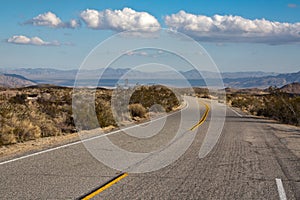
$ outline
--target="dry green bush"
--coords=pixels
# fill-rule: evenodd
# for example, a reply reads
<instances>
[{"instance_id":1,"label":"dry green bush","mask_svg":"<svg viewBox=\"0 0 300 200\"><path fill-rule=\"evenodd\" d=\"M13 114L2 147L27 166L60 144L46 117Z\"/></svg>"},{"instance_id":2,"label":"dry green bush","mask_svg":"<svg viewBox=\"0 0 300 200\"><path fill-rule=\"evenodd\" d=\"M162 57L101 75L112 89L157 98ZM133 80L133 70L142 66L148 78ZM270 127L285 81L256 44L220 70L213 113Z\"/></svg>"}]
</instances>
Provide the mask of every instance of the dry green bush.
<instances>
[{"instance_id":1,"label":"dry green bush","mask_svg":"<svg viewBox=\"0 0 300 200\"><path fill-rule=\"evenodd\" d=\"M97 117L100 127L106 127L111 125L116 126L116 124L111 108L110 101L108 101L101 99L96 99L95 108L97 116Z\"/></svg>"},{"instance_id":2,"label":"dry green bush","mask_svg":"<svg viewBox=\"0 0 300 200\"><path fill-rule=\"evenodd\" d=\"M129 111L132 117L138 117L142 118L145 117L146 112L147 112L145 108L140 104L130 104L129 107Z\"/></svg>"},{"instance_id":3,"label":"dry green bush","mask_svg":"<svg viewBox=\"0 0 300 200\"><path fill-rule=\"evenodd\" d=\"M166 112L169 112L173 110L173 108L179 106L182 100L183 99L178 99L174 92L168 88L164 86L142 86L140 87L135 89L130 99L130 104L140 103L144 107L147 109L156 104L160 105L164 108Z\"/></svg>"}]
</instances>

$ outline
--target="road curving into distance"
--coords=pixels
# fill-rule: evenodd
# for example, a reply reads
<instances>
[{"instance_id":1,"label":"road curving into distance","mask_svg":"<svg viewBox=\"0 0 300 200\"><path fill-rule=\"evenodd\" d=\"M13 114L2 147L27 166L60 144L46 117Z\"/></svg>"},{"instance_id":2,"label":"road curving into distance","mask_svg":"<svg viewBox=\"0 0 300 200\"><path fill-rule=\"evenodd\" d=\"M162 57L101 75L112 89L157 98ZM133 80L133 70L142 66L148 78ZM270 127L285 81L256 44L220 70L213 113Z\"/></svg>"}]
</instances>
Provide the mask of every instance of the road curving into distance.
<instances>
[{"instance_id":1,"label":"road curving into distance","mask_svg":"<svg viewBox=\"0 0 300 200\"><path fill-rule=\"evenodd\" d=\"M197 106L189 103L187 110L197 110L199 116L183 118L179 111L167 117L160 133L150 138L138 138L119 132L109 135L110 141L121 148L133 152L151 152L168 143L176 134L180 120L183 120L182 132L176 142L179 146L192 139L191 145L177 160L158 170L142 173L130 172L119 179L113 179L124 172L108 167L97 160L85 147L81 142L74 143L19 159L0 163L0 199L75 199L82 198L96 191L107 183L111 183L92 197L95 199L285 199L300 199L300 165L299 158L275 135L279 130L272 126L274 122L245 115L237 111L239 115L225 106L214 101L202 100L205 104L201 103ZM226 109L227 116L221 133L213 149L203 157L199 157L199 151L204 145L211 122L216 119L212 117L212 111L216 111ZM151 125L144 125L147 130L155 130L156 122ZM153 163L146 159L149 165Z\"/></svg>"}]
</instances>

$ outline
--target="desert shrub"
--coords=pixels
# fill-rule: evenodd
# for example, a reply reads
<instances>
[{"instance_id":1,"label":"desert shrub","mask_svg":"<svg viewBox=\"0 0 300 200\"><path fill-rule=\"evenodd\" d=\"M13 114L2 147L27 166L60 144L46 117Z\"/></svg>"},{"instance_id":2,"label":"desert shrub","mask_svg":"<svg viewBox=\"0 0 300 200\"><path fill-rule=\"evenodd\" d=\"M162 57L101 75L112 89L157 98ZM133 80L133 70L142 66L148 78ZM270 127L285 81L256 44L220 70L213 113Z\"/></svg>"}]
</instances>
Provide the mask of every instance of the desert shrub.
<instances>
[{"instance_id":1,"label":"desert shrub","mask_svg":"<svg viewBox=\"0 0 300 200\"><path fill-rule=\"evenodd\" d=\"M54 122L56 126L63 134L66 133L74 133L76 131L74 122L73 117L71 112L66 110L66 111L61 113L60 115L53 119Z\"/></svg>"},{"instance_id":2,"label":"desert shrub","mask_svg":"<svg viewBox=\"0 0 300 200\"><path fill-rule=\"evenodd\" d=\"M41 122L39 126L41 130L42 137L47 137L61 135L61 129L58 128L55 123L51 120L45 120L41 121Z\"/></svg>"},{"instance_id":3,"label":"desert shrub","mask_svg":"<svg viewBox=\"0 0 300 200\"><path fill-rule=\"evenodd\" d=\"M235 97L232 101L232 106L235 107L244 108L248 106L249 100L243 96L242 97L236 98Z\"/></svg>"},{"instance_id":4,"label":"desert shrub","mask_svg":"<svg viewBox=\"0 0 300 200\"><path fill-rule=\"evenodd\" d=\"M111 125L116 126L116 124L111 108L109 101L106 101L102 99L97 99L96 102L96 109L95 107L97 117L99 124L100 127L106 127Z\"/></svg>"},{"instance_id":5,"label":"desert shrub","mask_svg":"<svg viewBox=\"0 0 300 200\"><path fill-rule=\"evenodd\" d=\"M69 91L63 91L60 89L50 89L45 92L52 92L47 95L40 94L46 90L42 89L35 89L25 88L19 90L17 95L8 99L0 104L0 116L1 128L0 145L12 144L17 142L21 142L35 139L41 137L45 137L59 135L63 132L69 133L70 132L74 132L74 125L72 117L72 111L69 97L70 93ZM26 100L26 97L32 95L41 97L36 100Z\"/></svg>"},{"instance_id":6,"label":"desert shrub","mask_svg":"<svg viewBox=\"0 0 300 200\"><path fill-rule=\"evenodd\" d=\"M146 110L141 104L130 104L129 107L129 111L132 117L140 117L140 118L144 117L147 111Z\"/></svg>"},{"instance_id":7,"label":"desert shrub","mask_svg":"<svg viewBox=\"0 0 300 200\"><path fill-rule=\"evenodd\" d=\"M37 138L41 137L41 131L40 127L39 127L28 120L24 120L17 122L13 131L16 137L18 142L23 142L29 140L33 140Z\"/></svg>"},{"instance_id":8,"label":"desert shrub","mask_svg":"<svg viewBox=\"0 0 300 200\"><path fill-rule=\"evenodd\" d=\"M18 104L24 104L26 100L27 96L26 94L16 94L16 96L10 98L9 102L11 103Z\"/></svg>"},{"instance_id":9,"label":"desert shrub","mask_svg":"<svg viewBox=\"0 0 300 200\"><path fill-rule=\"evenodd\" d=\"M130 104L141 104L144 108L148 109L152 106L156 104L160 105L168 112L172 111L173 108L179 106L182 100L177 98L173 91L168 88L164 86L142 86L140 87L135 89L130 99Z\"/></svg>"},{"instance_id":10,"label":"desert shrub","mask_svg":"<svg viewBox=\"0 0 300 200\"><path fill-rule=\"evenodd\" d=\"M248 95L243 95L241 94L233 96L228 96L230 97L232 106L241 108L248 111L253 114L266 117L277 120L283 123L291 124L300 126L300 97L281 92L274 89L270 91L270 94L254 96Z\"/></svg>"},{"instance_id":11,"label":"desert shrub","mask_svg":"<svg viewBox=\"0 0 300 200\"><path fill-rule=\"evenodd\" d=\"M279 121L283 123L293 124L296 125L300 125L300 108L299 110L300 97L290 97L289 95L282 93L273 93L273 94L269 96L269 98L264 98L265 107L261 112L262 115L268 117L272 118Z\"/></svg>"},{"instance_id":12,"label":"desert shrub","mask_svg":"<svg viewBox=\"0 0 300 200\"><path fill-rule=\"evenodd\" d=\"M5 125L4 125L2 129L1 136L2 144L12 144L18 142L23 142L28 140L32 140L41 137L41 131L39 127L31 122L31 121L27 119L21 119L23 120L18 119L15 115L9 121L8 119Z\"/></svg>"},{"instance_id":13,"label":"desert shrub","mask_svg":"<svg viewBox=\"0 0 300 200\"><path fill-rule=\"evenodd\" d=\"M0 144L2 145L6 145L13 144L17 143L17 140L15 134L13 132L14 128L7 125L5 125L1 127L0 138Z\"/></svg>"},{"instance_id":14,"label":"desert shrub","mask_svg":"<svg viewBox=\"0 0 300 200\"><path fill-rule=\"evenodd\" d=\"M53 104L55 103L48 102L50 103L44 103L40 106L41 112L42 112L50 116L50 117L54 118L59 114L57 109L57 105Z\"/></svg>"}]
</instances>

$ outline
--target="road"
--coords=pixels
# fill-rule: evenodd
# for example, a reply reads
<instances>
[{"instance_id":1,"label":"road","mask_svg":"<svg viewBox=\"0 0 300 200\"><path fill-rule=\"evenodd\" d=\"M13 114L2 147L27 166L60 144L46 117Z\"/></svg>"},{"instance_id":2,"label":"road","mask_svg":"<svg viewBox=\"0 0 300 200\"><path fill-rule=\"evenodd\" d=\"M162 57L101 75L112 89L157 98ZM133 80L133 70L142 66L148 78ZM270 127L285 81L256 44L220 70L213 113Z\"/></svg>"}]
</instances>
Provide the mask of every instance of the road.
<instances>
[{"instance_id":1,"label":"road","mask_svg":"<svg viewBox=\"0 0 300 200\"><path fill-rule=\"evenodd\" d=\"M138 135L140 131L137 127L131 127L129 135L122 132L115 132L108 137L112 143L130 152L139 152L144 153L154 151L160 147L169 145L168 141L176 138L172 144L178 144L164 159L158 161L163 151L158 151L160 155L152 154L144 158L128 158L128 165L112 162L117 168L121 165L120 169L113 169L103 164L96 159L98 151L112 152L111 160L115 159L113 150L106 148L96 149L91 145L103 142L103 137L87 141L83 144L79 142L55 149L0 163L0 199L75 199L87 193L128 169L128 175L98 194L94 199L286 199L300 199L300 159L275 135L279 130L272 124L276 122L255 118L235 111L220 104L207 102L211 109L204 121L193 132L189 129L199 122L206 109L202 103L197 106L190 102L190 97L188 105L185 109L186 113L197 111L198 115L183 115L179 112L173 114L164 119L157 120L150 125L144 125L143 130L139 138L133 137ZM199 159L199 151L206 141L208 130L215 131L210 125L217 120L219 109L222 113L222 109L226 109L226 117L223 129L215 146L205 157ZM157 127L163 125L163 129L156 135L151 135L151 131L157 132ZM160 166L166 166L152 172L150 167L157 168ZM145 169L151 172L136 173ZM182 155L177 157L176 153L180 154L183 148ZM183 125L178 127L182 119ZM168 162L176 157L174 162ZM184 147L190 144L189 148ZM175 133L179 133L178 138Z\"/></svg>"}]
</instances>

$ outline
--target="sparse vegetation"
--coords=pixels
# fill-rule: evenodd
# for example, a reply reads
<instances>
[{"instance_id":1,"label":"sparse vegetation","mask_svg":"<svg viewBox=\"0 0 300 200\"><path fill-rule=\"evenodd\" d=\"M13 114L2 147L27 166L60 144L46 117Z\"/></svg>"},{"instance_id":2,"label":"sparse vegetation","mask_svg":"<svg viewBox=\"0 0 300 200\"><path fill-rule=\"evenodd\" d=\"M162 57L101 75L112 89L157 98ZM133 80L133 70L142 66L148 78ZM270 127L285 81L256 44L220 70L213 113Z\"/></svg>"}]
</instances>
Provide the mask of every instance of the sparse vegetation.
<instances>
[{"instance_id":1,"label":"sparse vegetation","mask_svg":"<svg viewBox=\"0 0 300 200\"><path fill-rule=\"evenodd\" d=\"M0 145L4 145L31 140L41 137L47 137L75 132L75 127L72 121L71 102L71 98L69 98L72 90L68 88L59 89L55 88L24 88L22 89L13 89L2 91L3 97L1 100L0 109L1 124L0 141Z\"/></svg>"},{"instance_id":2,"label":"sparse vegetation","mask_svg":"<svg viewBox=\"0 0 300 200\"><path fill-rule=\"evenodd\" d=\"M87 130L99 127L117 126L111 107L111 100L113 91L100 88L96 90L95 97L95 102L90 101L90 92L86 89L82 89L80 98L76 98L77 103L72 101L73 89L69 88L48 86L38 87L37 86L24 88L14 89L7 89L1 88L0 92L1 96L0 101L0 145L6 145L13 144L42 137L47 137L68 134L76 132L76 129L83 130ZM172 91L165 87L161 86L143 86L139 88L124 89L123 92L127 93L133 90L129 105L124 107L132 114L129 117L134 120L138 117L145 118L150 107L156 104L160 104L167 112L172 111L174 107L179 106L180 102ZM73 117L77 118L80 123L75 126ZM72 102L73 106L77 105L76 110L72 109ZM91 116L96 116L96 120Z\"/></svg>"},{"instance_id":3,"label":"sparse vegetation","mask_svg":"<svg viewBox=\"0 0 300 200\"><path fill-rule=\"evenodd\" d=\"M227 100L230 105L241 108L244 111L255 115L262 116L277 120L283 123L295 125L300 126L300 96L286 93L280 91L280 90L271 87L266 94L251 94L251 95L244 93L238 93L238 92L231 94L227 94Z\"/></svg>"}]
</instances>

